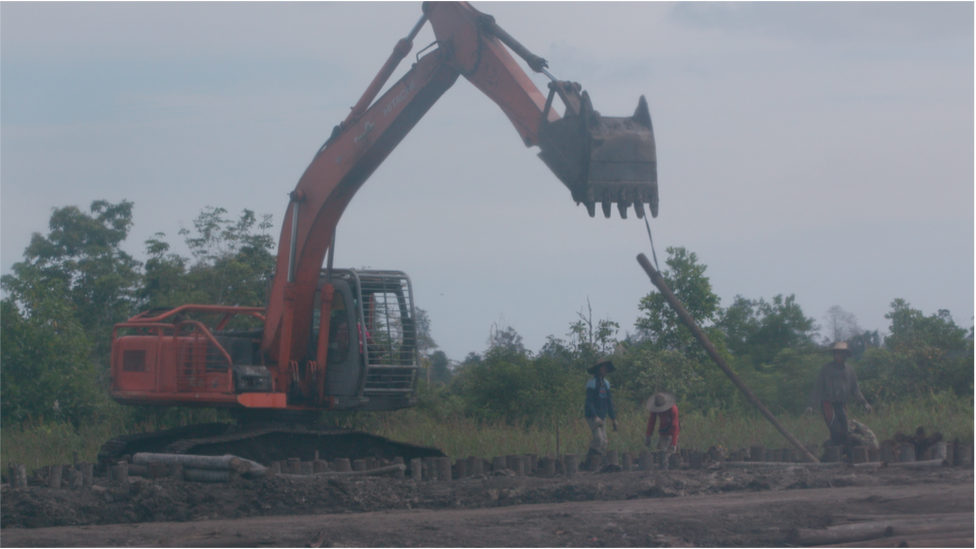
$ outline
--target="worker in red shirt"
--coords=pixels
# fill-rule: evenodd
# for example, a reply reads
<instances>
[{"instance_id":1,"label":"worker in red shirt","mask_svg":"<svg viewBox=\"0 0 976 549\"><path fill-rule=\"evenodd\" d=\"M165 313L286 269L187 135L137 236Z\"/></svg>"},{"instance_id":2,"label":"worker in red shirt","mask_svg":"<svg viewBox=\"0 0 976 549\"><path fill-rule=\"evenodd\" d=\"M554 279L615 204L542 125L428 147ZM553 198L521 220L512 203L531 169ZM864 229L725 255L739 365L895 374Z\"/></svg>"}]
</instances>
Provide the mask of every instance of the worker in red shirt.
<instances>
[{"instance_id":1,"label":"worker in red shirt","mask_svg":"<svg viewBox=\"0 0 976 549\"><path fill-rule=\"evenodd\" d=\"M679 431L679 417L675 394L665 391L661 391L651 396L646 403L646 408L650 413L645 438L645 446L650 447L656 421L660 418L659 439L656 449L665 451L668 456L677 451Z\"/></svg>"}]
</instances>

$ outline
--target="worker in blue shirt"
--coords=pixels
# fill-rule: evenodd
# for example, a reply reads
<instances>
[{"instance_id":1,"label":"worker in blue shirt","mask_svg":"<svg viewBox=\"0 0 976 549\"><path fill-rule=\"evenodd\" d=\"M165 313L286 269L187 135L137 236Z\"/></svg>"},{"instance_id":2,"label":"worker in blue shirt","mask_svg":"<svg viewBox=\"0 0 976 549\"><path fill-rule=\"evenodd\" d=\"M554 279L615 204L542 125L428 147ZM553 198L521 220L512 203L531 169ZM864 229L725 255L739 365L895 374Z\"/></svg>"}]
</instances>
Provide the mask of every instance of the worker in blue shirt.
<instances>
[{"instance_id":1,"label":"worker in blue shirt","mask_svg":"<svg viewBox=\"0 0 976 549\"><path fill-rule=\"evenodd\" d=\"M585 392L586 396L584 414L592 433L592 437L588 455L604 455L607 449L607 437L605 425L605 421L608 416L612 423L614 432L618 430L610 389L610 383L604 377L616 369L611 361L605 359L587 370L594 376L587 382Z\"/></svg>"}]
</instances>

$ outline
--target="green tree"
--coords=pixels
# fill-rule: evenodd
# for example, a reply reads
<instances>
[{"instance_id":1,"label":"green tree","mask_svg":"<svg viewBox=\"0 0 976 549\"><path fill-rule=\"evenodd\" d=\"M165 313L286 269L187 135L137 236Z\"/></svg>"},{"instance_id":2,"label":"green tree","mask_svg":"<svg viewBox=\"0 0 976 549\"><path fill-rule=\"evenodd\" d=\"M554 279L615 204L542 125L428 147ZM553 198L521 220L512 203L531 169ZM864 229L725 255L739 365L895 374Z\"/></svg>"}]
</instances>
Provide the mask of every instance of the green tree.
<instances>
[{"instance_id":1,"label":"green tree","mask_svg":"<svg viewBox=\"0 0 976 549\"><path fill-rule=\"evenodd\" d=\"M713 292L709 278L705 276L706 266L699 263L697 255L681 247L668 247L667 268L660 272L668 286L713 343L720 351L724 350L724 334L712 325L720 310L720 298ZM707 355L700 347L690 330L681 322L677 314L659 292L653 292L641 299L637 308L645 314L636 320L636 327L659 350L672 350L680 352L698 362L708 360Z\"/></svg>"},{"instance_id":2,"label":"green tree","mask_svg":"<svg viewBox=\"0 0 976 549\"><path fill-rule=\"evenodd\" d=\"M184 228L179 233L192 253L189 259L172 253L163 233L157 233L146 242L147 261L142 285L138 293L142 308L173 307L189 303L249 306L264 306L267 298L268 282L275 268L274 241L268 232L272 226L270 214L259 218L250 210L244 209L237 220L228 219L226 209L207 207L193 221L194 231Z\"/></svg>"},{"instance_id":3,"label":"green tree","mask_svg":"<svg viewBox=\"0 0 976 549\"><path fill-rule=\"evenodd\" d=\"M465 364L455 379L452 388L464 400L466 415L484 420L501 420L511 424L531 425L536 423L555 427L561 421L578 410L582 401L582 392L586 376L571 364L549 355L534 357L510 348L500 346L489 350L482 360Z\"/></svg>"},{"instance_id":4,"label":"green tree","mask_svg":"<svg viewBox=\"0 0 976 549\"><path fill-rule=\"evenodd\" d=\"M432 383L439 383L446 384L450 382L452 377L452 373L450 369L450 362L446 354L442 350L438 350L430 354L429 360L430 362L430 377Z\"/></svg>"},{"instance_id":5,"label":"green tree","mask_svg":"<svg viewBox=\"0 0 976 549\"><path fill-rule=\"evenodd\" d=\"M35 232L24 253L24 260L13 265L12 274L4 275L0 282L10 298L21 310L25 317L36 318L42 312L33 310L41 303L35 299L40 288L69 304L73 315L89 339L92 357L96 362L107 364L111 342L111 332L115 323L127 318L132 311L135 289L139 281L139 263L120 248L132 224L132 203L124 200L116 205L100 199L91 203L88 214L73 206L54 209L49 222L49 232L47 237Z\"/></svg>"},{"instance_id":6,"label":"green tree","mask_svg":"<svg viewBox=\"0 0 976 549\"><path fill-rule=\"evenodd\" d=\"M501 348L520 354L529 354L524 346L522 337L512 326L506 325L500 327L498 323L494 323L491 328L487 343L489 350Z\"/></svg>"},{"instance_id":7,"label":"green tree","mask_svg":"<svg viewBox=\"0 0 976 549\"><path fill-rule=\"evenodd\" d=\"M891 321L890 334L885 339L883 348L867 350L861 362L863 389L869 397L891 400L931 392L950 390L961 396L973 395L973 342L966 330L956 325L948 310L939 310L936 314L925 316L922 311L913 308L903 299L895 299L891 305L891 311L884 316Z\"/></svg>"},{"instance_id":8,"label":"green tree","mask_svg":"<svg viewBox=\"0 0 976 549\"><path fill-rule=\"evenodd\" d=\"M582 310L577 313L578 320L570 326L570 346L569 350L575 359L585 364L593 364L614 352L618 342L615 336L619 329L619 324L609 319L598 320L594 324L592 309L587 299L586 314Z\"/></svg>"},{"instance_id":9,"label":"green tree","mask_svg":"<svg viewBox=\"0 0 976 549\"><path fill-rule=\"evenodd\" d=\"M742 365L750 362L757 367L764 364L769 365L781 351L791 348L811 348L814 344L813 338L816 327L812 318L807 318L792 294L785 298L781 294L773 297L772 302L767 302L763 299L749 300L737 295L732 305L718 315L719 319L716 324L724 333L729 351L738 359L737 364Z\"/></svg>"},{"instance_id":10,"label":"green tree","mask_svg":"<svg viewBox=\"0 0 976 549\"><path fill-rule=\"evenodd\" d=\"M11 299L4 299L0 304L0 322L3 344L0 348L0 415L4 423L46 419L69 420L77 424L90 419L96 412L108 404L107 396L98 383L99 370L91 355L91 346L83 328L74 315L74 306L55 291L48 292L43 285L35 285L30 295L21 295L29 304L29 314L25 315Z\"/></svg>"}]
</instances>

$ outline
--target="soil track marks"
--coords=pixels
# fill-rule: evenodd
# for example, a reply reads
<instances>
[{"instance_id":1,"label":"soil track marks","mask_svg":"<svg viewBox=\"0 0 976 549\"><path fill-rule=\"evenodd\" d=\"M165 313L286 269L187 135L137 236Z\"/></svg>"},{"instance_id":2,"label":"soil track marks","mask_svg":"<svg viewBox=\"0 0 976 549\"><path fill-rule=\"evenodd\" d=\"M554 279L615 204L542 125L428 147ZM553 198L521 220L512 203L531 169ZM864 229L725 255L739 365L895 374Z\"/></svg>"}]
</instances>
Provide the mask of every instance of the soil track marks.
<instances>
[{"instance_id":1,"label":"soil track marks","mask_svg":"<svg viewBox=\"0 0 976 549\"><path fill-rule=\"evenodd\" d=\"M224 547L318 546L322 547L389 546L472 547L551 546L783 546L792 527L820 528L847 514L881 515L973 512L973 470L968 468L856 471L852 469L816 470L792 468L774 471L754 471L746 469L588 474L551 479L502 475L474 477L450 482L418 482L379 478L347 480L274 478L217 485L163 481L135 483L127 493L116 487L104 493L30 488L6 492L2 500L2 546L56 547L65 546L193 546Z\"/></svg>"}]
</instances>

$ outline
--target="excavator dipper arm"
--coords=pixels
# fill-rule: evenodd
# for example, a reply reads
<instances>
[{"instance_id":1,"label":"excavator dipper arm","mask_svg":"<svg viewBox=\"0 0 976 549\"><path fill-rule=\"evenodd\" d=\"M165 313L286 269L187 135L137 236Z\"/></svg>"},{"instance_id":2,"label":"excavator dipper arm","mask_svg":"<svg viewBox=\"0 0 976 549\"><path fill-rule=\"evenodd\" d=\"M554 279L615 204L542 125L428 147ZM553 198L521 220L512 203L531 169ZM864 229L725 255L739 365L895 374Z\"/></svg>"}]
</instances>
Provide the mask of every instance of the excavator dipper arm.
<instances>
[{"instance_id":1,"label":"excavator dipper arm","mask_svg":"<svg viewBox=\"0 0 976 549\"><path fill-rule=\"evenodd\" d=\"M324 258L340 218L356 191L461 74L499 105L527 146L540 146L540 156L567 187L577 204L584 203L592 217L595 203L600 201L608 218L610 204L617 203L623 217L632 203L639 218L643 216L643 204L649 204L653 215L657 213L656 155L649 112L643 96L633 117L608 118L594 111L587 96L576 83L553 81L546 96L535 86L503 44L502 39L538 71L544 69L545 61L527 52L495 24L493 18L478 11L465 2L424 2L423 16L407 37L399 41L391 56L355 107L313 159L293 192L280 237L277 265L267 312L262 346L268 365L277 365L276 386L287 387L292 366L305 357L311 330L315 294ZM418 59L409 71L377 99L373 100L401 59L405 57L425 20L431 23L438 46ZM551 106L557 93L567 106L562 118ZM318 357L317 364L324 368L325 361Z\"/></svg>"}]
</instances>

